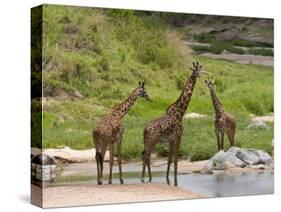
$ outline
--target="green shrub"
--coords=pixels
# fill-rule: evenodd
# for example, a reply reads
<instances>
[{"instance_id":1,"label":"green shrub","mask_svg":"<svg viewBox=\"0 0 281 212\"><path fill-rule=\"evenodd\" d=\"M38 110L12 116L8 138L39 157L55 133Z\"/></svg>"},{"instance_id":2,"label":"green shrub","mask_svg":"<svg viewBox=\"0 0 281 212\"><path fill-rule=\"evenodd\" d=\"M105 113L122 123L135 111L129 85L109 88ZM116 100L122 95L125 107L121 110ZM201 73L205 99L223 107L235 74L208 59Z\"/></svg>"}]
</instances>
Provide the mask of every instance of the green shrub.
<instances>
[{"instance_id":1,"label":"green shrub","mask_svg":"<svg viewBox=\"0 0 281 212\"><path fill-rule=\"evenodd\" d=\"M274 56L273 50L269 49L260 48L262 49L251 48L253 49L250 49L249 53L252 54L256 55L269 56Z\"/></svg>"},{"instance_id":2,"label":"green shrub","mask_svg":"<svg viewBox=\"0 0 281 212\"><path fill-rule=\"evenodd\" d=\"M252 48L250 47L267 47L272 48L273 46L272 44L263 42L257 42L248 40L240 39L235 39L231 41L234 44L232 45L246 47Z\"/></svg>"},{"instance_id":3,"label":"green shrub","mask_svg":"<svg viewBox=\"0 0 281 212\"><path fill-rule=\"evenodd\" d=\"M198 35L194 35L194 37L193 37L196 41L204 43L211 43L215 41L216 41L216 39L214 35L207 33L202 33Z\"/></svg>"},{"instance_id":4,"label":"green shrub","mask_svg":"<svg viewBox=\"0 0 281 212\"><path fill-rule=\"evenodd\" d=\"M245 54L245 51L241 48L230 46L231 47L227 47L226 50L232 53L239 54Z\"/></svg>"},{"instance_id":5,"label":"green shrub","mask_svg":"<svg viewBox=\"0 0 281 212\"><path fill-rule=\"evenodd\" d=\"M192 49L195 51L200 52L209 52L210 50L209 46L198 45L194 45L193 47L192 45Z\"/></svg>"}]
</instances>

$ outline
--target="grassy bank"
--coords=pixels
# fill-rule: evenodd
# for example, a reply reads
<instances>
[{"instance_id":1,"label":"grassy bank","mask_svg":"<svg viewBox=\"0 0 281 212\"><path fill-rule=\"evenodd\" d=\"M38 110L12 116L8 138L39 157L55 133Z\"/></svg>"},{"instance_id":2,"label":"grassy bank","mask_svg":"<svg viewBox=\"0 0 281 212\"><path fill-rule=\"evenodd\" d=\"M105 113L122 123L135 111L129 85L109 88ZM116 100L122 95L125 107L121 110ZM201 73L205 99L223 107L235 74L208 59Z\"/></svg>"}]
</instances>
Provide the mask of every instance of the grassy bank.
<instances>
[{"instance_id":1,"label":"grassy bank","mask_svg":"<svg viewBox=\"0 0 281 212\"><path fill-rule=\"evenodd\" d=\"M271 123L268 129L250 129L246 128L250 122L250 118L249 114L262 115L267 114L273 111L273 75L272 68L262 66L248 65L242 65L224 61L208 59L203 57L193 56L193 59L201 62L208 71L213 72L218 94L227 111L231 112L237 118L237 126L236 145L241 147L256 148L263 149L271 153L271 141L273 137L273 126ZM107 99L88 98L84 100L77 100L73 101L69 100L62 101L52 100L49 106L45 106L44 119L44 148L69 146L76 149L93 148L91 133L97 119L105 114L117 103L122 99L111 101ZM149 102L139 99L124 119L125 132L123 142L123 157L126 159L140 159L143 148L142 132L145 124L163 114L167 106L176 99L180 92L179 88L189 73L186 71L181 73L164 86L157 86L157 80L161 81L161 79L155 79L156 83L150 82L147 85L147 89L153 101ZM204 77L198 80L188 111L189 112L195 112L208 115L206 118L196 119L184 119L184 133L182 139L182 144L180 150L180 156L194 160L207 159L216 152L216 142L213 125L214 113L208 89L204 83ZM167 152L167 145L158 145L156 151L160 156L165 156ZM127 93L132 90L133 86L126 89ZM226 140L226 146L228 146L228 141Z\"/></svg>"},{"instance_id":2,"label":"grassy bank","mask_svg":"<svg viewBox=\"0 0 281 212\"><path fill-rule=\"evenodd\" d=\"M151 103L139 98L124 120L125 130L124 134L122 152L124 159L140 159L143 148L143 129L146 123L164 114L165 108L176 100L187 77L191 74L188 67L192 61L199 61L205 69L213 74L218 94L226 109L236 117L238 126L236 140L236 146L264 149L270 153L274 127L270 125L268 130L262 129L247 129L246 127L250 122L250 114L259 115L267 114L273 112L273 71L271 67L238 64L221 60L214 60L199 56L191 55L177 33L157 16L146 15L124 10L106 10L86 8L45 6L43 59L44 63L44 95L48 100L44 102L43 123L43 148L58 148L66 146L77 149L94 148L91 134L97 120L110 111L111 108L126 98L131 91L138 85L138 81L145 80L147 91L152 101ZM202 76L197 83L187 112L206 114L206 118L198 119L184 119L184 131L180 153L180 157L195 160L207 159L216 152L216 143L213 125L214 113L208 89L204 82L207 76ZM161 156L165 156L167 152L167 145L157 145L156 153ZM74 97L77 92L81 94L82 98ZM33 141L32 146L39 145Z\"/></svg>"}]
</instances>

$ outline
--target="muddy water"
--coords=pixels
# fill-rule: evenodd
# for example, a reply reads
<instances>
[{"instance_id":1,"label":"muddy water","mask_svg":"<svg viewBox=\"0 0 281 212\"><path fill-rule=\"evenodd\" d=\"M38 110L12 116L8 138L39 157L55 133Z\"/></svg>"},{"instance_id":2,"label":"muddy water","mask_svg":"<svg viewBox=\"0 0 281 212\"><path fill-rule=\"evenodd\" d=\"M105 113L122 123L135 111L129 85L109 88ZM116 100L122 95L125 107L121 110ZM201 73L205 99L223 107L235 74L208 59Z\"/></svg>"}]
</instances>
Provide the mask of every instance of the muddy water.
<instances>
[{"instance_id":1,"label":"muddy water","mask_svg":"<svg viewBox=\"0 0 281 212\"><path fill-rule=\"evenodd\" d=\"M186 190L201 194L208 197L222 197L246 195L272 194L274 191L274 176L273 172L255 173L246 173L238 175L227 175L221 172L212 175L195 173L189 174L181 172L178 176L178 186L183 189ZM60 182L55 184L57 186L61 185L76 184L95 184L96 167L93 163L89 164L70 164L66 166L61 174L61 177L82 176L90 176L93 178L80 180L76 178L75 181ZM140 183L140 177L141 163L137 162L138 163L128 163L123 165L123 170L124 178L124 183L129 184ZM162 182L166 182L165 174L166 166L166 161L157 161L152 164L152 172L157 173L157 175L153 177L152 182L156 183ZM112 176L115 176L112 183L119 184L118 174ZM114 173L118 173L118 167L116 165L113 170ZM105 163L105 174L108 174L108 167ZM170 173L170 180L173 184L173 173ZM104 183L107 183L107 179L105 175Z\"/></svg>"}]
</instances>

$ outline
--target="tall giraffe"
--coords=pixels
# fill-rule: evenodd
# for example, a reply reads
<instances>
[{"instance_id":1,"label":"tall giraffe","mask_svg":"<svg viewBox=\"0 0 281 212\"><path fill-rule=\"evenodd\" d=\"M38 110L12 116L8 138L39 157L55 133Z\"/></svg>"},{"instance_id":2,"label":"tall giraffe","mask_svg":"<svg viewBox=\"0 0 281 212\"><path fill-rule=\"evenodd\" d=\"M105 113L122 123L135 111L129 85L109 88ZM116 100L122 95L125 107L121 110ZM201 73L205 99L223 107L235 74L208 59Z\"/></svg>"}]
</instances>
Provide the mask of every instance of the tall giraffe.
<instances>
[{"instance_id":1,"label":"tall giraffe","mask_svg":"<svg viewBox=\"0 0 281 212\"><path fill-rule=\"evenodd\" d=\"M97 164L97 172L98 176L97 181L98 185L102 184L103 178L103 166L104 156L108 145L109 146L110 158L110 166L109 179L108 183L111 184L112 182L113 152L114 154L114 144L117 143L117 152L119 169L119 173L120 183L123 184L122 174L121 149L122 137L124 130L122 123L122 119L133 105L138 97L142 97L146 99L146 100L150 100L146 90L144 82L139 82L139 86L131 93L127 99L117 106L106 116L99 121L93 131L93 138L96 149L96 156L95 156Z\"/></svg>"},{"instance_id":2,"label":"tall giraffe","mask_svg":"<svg viewBox=\"0 0 281 212\"><path fill-rule=\"evenodd\" d=\"M235 118L231 114L224 111L224 109L223 105L219 100L216 94L214 86L214 82L209 79L204 81L207 85L210 91L211 96L215 112L215 134L216 132L218 150L224 149L224 133L226 133L230 142L230 145L233 146L234 144L234 140L236 128L236 123Z\"/></svg>"},{"instance_id":3,"label":"tall giraffe","mask_svg":"<svg viewBox=\"0 0 281 212\"><path fill-rule=\"evenodd\" d=\"M155 146L159 142L169 142L169 151L167 168L166 177L167 183L170 184L169 178L170 166L173 160L174 162L174 185L177 186L177 171L178 151L180 146L183 129L182 119L191 99L194 87L197 79L200 75L202 66L200 66L198 62L193 64L191 76L188 79L181 94L177 100L166 109L166 114L159 118L152 121L145 127L144 132L144 140L143 163L141 181L144 182L144 179L146 166L148 167L149 179L149 183L152 180L150 164L150 156Z\"/></svg>"}]
</instances>

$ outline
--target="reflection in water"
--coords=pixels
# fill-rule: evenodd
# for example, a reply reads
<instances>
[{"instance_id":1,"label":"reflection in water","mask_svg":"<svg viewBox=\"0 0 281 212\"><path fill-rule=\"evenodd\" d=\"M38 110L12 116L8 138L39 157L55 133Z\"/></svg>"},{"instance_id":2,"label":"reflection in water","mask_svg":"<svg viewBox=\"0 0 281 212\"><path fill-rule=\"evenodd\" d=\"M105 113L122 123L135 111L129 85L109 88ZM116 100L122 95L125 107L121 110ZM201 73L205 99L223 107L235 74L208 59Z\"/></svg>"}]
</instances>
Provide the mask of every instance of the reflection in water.
<instances>
[{"instance_id":1,"label":"reflection in water","mask_svg":"<svg viewBox=\"0 0 281 212\"><path fill-rule=\"evenodd\" d=\"M208 197L224 197L233 196L248 195L271 194L274 192L274 180L273 182L274 174L272 173L245 173L245 174L229 176L230 175L220 174L211 175L201 174L178 175L178 180L179 186L183 189L197 193L202 194ZM165 177L154 177L153 182L165 182ZM125 183L139 183L139 179L133 178L135 179L127 179ZM115 183L118 183L117 179Z\"/></svg>"}]
</instances>

